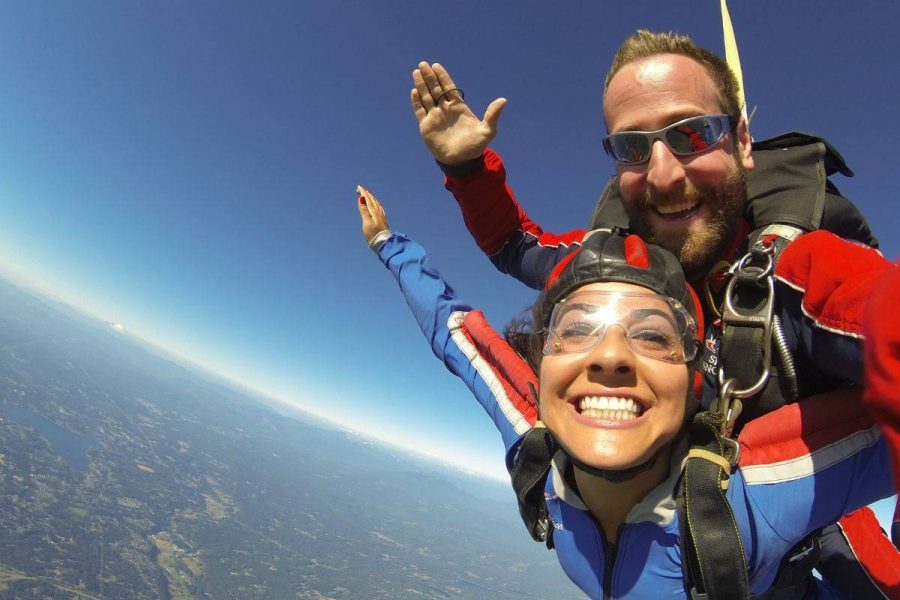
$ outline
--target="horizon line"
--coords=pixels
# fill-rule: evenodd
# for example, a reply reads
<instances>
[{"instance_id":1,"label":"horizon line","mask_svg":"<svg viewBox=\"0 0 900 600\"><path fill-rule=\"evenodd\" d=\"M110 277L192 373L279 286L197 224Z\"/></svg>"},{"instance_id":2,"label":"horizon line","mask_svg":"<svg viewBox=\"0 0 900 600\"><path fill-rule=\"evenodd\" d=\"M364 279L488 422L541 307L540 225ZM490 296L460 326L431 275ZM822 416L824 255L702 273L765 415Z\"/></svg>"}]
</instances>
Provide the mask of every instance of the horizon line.
<instances>
[{"instance_id":1,"label":"horizon line","mask_svg":"<svg viewBox=\"0 0 900 600\"><path fill-rule=\"evenodd\" d=\"M287 397L284 393L267 390L262 386L225 374L220 368L180 351L173 350L165 344L128 328L127 324L123 324L104 317L97 312L70 299L64 294L35 282L14 268L10 269L7 264L0 262L0 275L10 283L42 298L65 306L84 317L92 319L109 327L109 333L127 338L133 343L139 343L148 347L163 359L178 363L199 372L201 376L214 376L240 392L254 396L263 404L273 409L279 408L297 411L332 425L349 434L363 437L380 445L401 450L426 461L435 463L470 476L508 484L509 476L505 471L482 469L467 463L457 461L438 452L428 451L385 438L374 431L358 428L346 423L331 415L313 409L296 399ZM284 418L296 418L290 415L276 410Z\"/></svg>"}]
</instances>

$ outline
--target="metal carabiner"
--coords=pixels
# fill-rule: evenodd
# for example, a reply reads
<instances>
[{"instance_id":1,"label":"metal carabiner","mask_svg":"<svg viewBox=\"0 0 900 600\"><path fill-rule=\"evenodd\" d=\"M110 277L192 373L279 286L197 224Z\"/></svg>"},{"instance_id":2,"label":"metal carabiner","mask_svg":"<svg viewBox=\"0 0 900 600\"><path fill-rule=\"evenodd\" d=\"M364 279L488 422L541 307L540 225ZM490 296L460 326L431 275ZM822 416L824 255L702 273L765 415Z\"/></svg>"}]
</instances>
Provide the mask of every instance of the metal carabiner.
<instances>
[{"instance_id":1,"label":"metal carabiner","mask_svg":"<svg viewBox=\"0 0 900 600\"><path fill-rule=\"evenodd\" d=\"M742 279L752 279L759 283L763 278L772 274L774 269L774 246L763 246L756 244L751 251L746 254L729 269L729 273ZM766 258L766 262L764 267L755 266L750 262L761 256Z\"/></svg>"},{"instance_id":2,"label":"metal carabiner","mask_svg":"<svg viewBox=\"0 0 900 600\"><path fill-rule=\"evenodd\" d=\"M724 380L724 370L720 367L718 372L719 386L719 393L717 397L715 406L711 408L713 411L723 415L724 419L719 433L726 438L730 438L735 423L742 410L742 406L741 397L737 396L735 392L736 380L732 379Z\"/></svg>"},{"instance_id":3,"label":"metal carabiner","mask_svg":"<svg viewBox=\"0 0 900 600\"><path fill-rule=\"evenodd\" d=\"M752 252L744 256L736 265L735 272L726 289L722 317L723 330L727 327L754 327L763 329L762 354L763 364L759 378L754 384L746 388L732 391L734 396L741 399L748 398L762 391L770 377L771 359L771 344L775 294L774 279L771 275L773 263L771 253L767 253L767 263L765 268L745 266L752 257ZM761 287L764 278L767 297L757 314L745 314L739 311L734 302L735 290L740 285L751 285ZM720 385L724 382L724 376L720 367ZM758 269L760 273L750 272Z\"/></svg>"}]
</instances>

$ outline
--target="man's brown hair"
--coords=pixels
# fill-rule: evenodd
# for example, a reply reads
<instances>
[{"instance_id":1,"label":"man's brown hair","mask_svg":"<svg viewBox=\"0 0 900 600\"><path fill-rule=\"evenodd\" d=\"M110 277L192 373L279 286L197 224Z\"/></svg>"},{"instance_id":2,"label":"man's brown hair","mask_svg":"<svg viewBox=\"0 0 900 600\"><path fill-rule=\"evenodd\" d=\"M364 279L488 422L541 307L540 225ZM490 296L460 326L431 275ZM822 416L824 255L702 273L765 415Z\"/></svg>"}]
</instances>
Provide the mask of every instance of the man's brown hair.
<instances>
[{"instance_id":1,"label":"man's brown hair","mask_svg":"<svg viewBox=\"0 0 900 600\"><path fill-rule=\"evenodd\" d=\"M685 56L696 61L704 67L715 85L716 93L724 113L731 117L733 127L737 126L741 113L738 82L733 72L724 60L714 53L696 45L689 36L672 32L655 32L641 29L629 36L618 49L605 81L604 90L605 94L614 75L627 64L661 54L673 54Z\"/></svg>"}]
</instances>

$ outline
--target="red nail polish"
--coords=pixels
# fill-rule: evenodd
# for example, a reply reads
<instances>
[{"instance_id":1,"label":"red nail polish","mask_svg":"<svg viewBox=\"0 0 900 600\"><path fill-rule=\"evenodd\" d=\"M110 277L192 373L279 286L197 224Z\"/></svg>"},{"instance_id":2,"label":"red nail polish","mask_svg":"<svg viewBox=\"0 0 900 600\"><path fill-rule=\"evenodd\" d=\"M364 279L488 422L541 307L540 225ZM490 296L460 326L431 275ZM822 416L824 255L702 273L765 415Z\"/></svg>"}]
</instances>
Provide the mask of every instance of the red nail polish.
<instances>
[{"instance_id":1,"label":"red nail polish","mask_svg":"<svg viewBox=\"0 0 900 600\"><path fill-rule=\"evenodd\" d=\"M359 199L359 201L360 203L365 205L366 203L366 202L365 198L361 196Z\"/></svg>"}]
</instances>

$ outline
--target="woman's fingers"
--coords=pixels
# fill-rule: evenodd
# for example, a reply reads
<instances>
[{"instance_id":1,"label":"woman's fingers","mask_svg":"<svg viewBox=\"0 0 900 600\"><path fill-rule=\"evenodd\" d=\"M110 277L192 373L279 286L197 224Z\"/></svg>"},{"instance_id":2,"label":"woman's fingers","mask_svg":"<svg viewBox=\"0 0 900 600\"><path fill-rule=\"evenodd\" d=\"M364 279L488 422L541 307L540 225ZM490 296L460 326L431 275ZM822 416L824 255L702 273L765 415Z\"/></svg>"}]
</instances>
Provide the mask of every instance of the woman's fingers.
<instances>
[{"instance_id":1,"label":"woman's fingers","mask_svg":"<svg viewBox=\"0 0 900 600\"><path fill-rule=\"evenodd\" d=\"M381 230L388 229L388 225L385 211L382 205L370 191L361 186L357 186L357 192L359 195L359 200L358 205L364 228L369 227L377 228L371 233L376 233Z\"/></svg>"}]
</instances>

